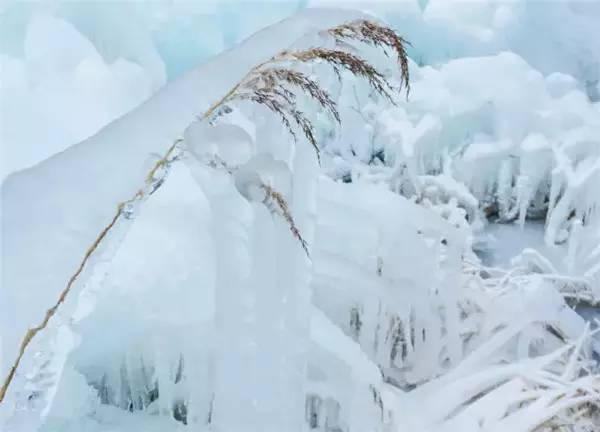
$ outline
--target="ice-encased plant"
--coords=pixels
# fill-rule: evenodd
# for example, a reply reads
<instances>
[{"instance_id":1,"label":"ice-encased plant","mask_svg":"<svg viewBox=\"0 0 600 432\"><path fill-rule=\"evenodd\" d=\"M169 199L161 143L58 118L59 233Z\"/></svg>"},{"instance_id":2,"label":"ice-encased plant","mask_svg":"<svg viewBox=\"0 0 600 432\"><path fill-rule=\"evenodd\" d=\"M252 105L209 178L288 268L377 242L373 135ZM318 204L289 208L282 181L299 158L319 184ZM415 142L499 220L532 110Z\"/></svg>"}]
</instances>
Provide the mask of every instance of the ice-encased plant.
<instances>
[{"instance_id":1,"label":"ice-encased plant","mask_svg":"<svg viewBox=\"0 0 600 432\"><path fill-rule=\"evenodd\" d=\"M223 97L215 103L199 117L199 121L214 124L223 115L231 112L231 105L237 102L249 101L265 107L277 116L295 140L299 131L313 147L319 160L320 151L315 135L315 129L309 116L299 108L298 97L302 96L316 103L339 123L340 116L335 102L320 85L317 80L294 68L298 66L321 62L328 63L340 80L342 71L366 80L372 89L392 102L395 90L380 71L356 54L339 48L325 48L318 47L299 50L285 50L255 67ZM185 155L185 141L177 138L148 172L143 185L131 198L118 204L113 218L102 230L83 256L80 263L56 301L47 311L39 325L29 329L22 340L18 355L0 389L0 404L5 396L31 341L47 326L70 294L75 283L83 272L96 251L122 219L133 219L139 205L162 186L173 163ZM392 49L397 56L404 83L408 91L408 69L406 52L404 48L405 41L390 29L374 22L358 20L327 30L328 35L337 42L351 39L382 48ZM279 213L285 222L308 256L308 246L295 223L284 196L271 185L263 183L260 179L256 185L263 193L262 200L273 213ZM232 174L238 167L230 166L216 155L209 161L204 161L207 166L221 168Z\"/></svg>"},{"instance_id":2,"label":"ice-encased plant","mask_svg":"<svg viewBox=\"0 0 600 432\"><path fill-rule=\"evenodd\" d=\"M485 85L477 88L480 64L471 65L478 74L459 73L469 84L436 88L437 71L414 68L411 101L392 106L368 84L323 75L330 63L301 47L286 49L277 64L266 63L252 70L209 117L191 125L167 157L158 161L140 200L154 192L140 213L137 201L127 204L112 231L133 220L129 235L108 265L94 265L93 280L83 288L78 313L55 334L51 324L39 338L49 342L30 351L34 360L19 371L31 372L10 389L34 418L36 403L48 403L46 430L101 428L108 423L122 429L188 429L290 431L306 427L323 431L450 431L513 430L521 432L561 430L592 431L597 423L598 370L591 358L590 331L566 304L544 258L530 252L524 265L505 270L482 266L472 254L468 239L480 204L496 192L508 216L515 217L546 169L530 170L540 148L529 138L521 174L531 174L518 180L511 145L490 148L484 136L461 136L460 124L489 133L490 114ZM356 57L352 42L368 42L375 25L339 26L314 42L322 54L341 48ZM597 241L573 242L572 262L596 278ZM320 175L315 151L327 171L333 159L342 167L338 183ZM455 116L451 102L464 103L475 97L473 112ZM67 352L70 326L83 339ZM483 171L503 166L498 184ZM501 74L512 70L504 55L499 57ZM288 139L289 128L304 141L294 146ZM495 80L525 86L524 81L510 76ZM512 124L508 109L493 116ZM336 153L335 140L353 149ZM299 62L289 53L302 53L308 63ZM402 83L407 74L384 78ZM343 127L329 134L338 117ZM341 78L352 72L339 67ZM589 263L580 261L591 250ZM361 121L347 121L356 113Z\"/></svg>"}]
</instances>

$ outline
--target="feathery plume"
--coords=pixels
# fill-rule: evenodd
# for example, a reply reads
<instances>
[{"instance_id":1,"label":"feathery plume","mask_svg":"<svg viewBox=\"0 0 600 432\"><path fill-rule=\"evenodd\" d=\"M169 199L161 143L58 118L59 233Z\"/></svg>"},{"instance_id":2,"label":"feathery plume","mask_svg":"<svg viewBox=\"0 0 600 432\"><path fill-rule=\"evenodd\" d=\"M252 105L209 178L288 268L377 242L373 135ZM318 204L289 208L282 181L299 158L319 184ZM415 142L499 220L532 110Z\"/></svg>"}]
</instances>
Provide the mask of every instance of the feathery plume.
<instances>
[{"instance_id":1,"label":"feathery plume","mask_svg":"<svg viewBox=\"0 0 600 432\"><path fill-rule=\"evenodd\" d=\"M350 39L359 41L372 46L381 46L390 48L396 53L397 59L400 66L401 76L401 85L405 85L407 97L410 91L410 78L408 64L408 58L405 46L411 44L391 29L367 20L359 20L340 25L329 30L329 34L338 40Z\"/></svg>"},{"instance_id":2,"label":"feathery plume","mask_svg":"<svg viewBox=\"0 0 600 432\"><path fill-rule=\"evenodd\" d=\"M280 212L282 217L286 220L294 237L299 241L306 255L310 258L307 242L305 241L300 232L289 209L289 207L285 199L282 194L263 182L260 186L265 193L265 198L263 201L271 211L276 211ZM272 204L276 204L274 209Z\"/></svg>"}]
</instances>

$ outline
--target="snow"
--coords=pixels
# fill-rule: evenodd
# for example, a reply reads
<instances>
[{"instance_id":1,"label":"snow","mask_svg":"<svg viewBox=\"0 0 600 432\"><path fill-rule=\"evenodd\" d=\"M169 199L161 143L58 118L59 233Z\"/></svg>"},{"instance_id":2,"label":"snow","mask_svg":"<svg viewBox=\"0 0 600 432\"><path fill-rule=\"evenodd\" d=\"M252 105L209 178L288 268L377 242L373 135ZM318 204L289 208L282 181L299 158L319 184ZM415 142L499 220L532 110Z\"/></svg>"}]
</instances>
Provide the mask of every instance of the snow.
<instances>
[{"instance_id":1,"label":"snow","mask_svg":"<svg viewBox=\"0 0 600 432\"><path fill-rule=\"evenodd\" d=\"M5 102L0 107L4 125L2 133L3 148L2 179L10 173L33 165L96 133L100 128L138 105L152 95L165 81L165 75L155 77L144 66L121 57L109 62L102 57L94 45L66 21L41 12L31 19L26 30L22 57L1 53L0 60L3 73L0 97ZM158 67L164 67L161 60L157 58Z\"/></svg>"},{"instance_id":2,"label":"snow","mask_svg":"<svg viewBox=\"0 0 600 432\"><path fill-rule=\"evenodd\" d=\"M322 30L364 16L343 2L307 1L343 9L308 9L239 41L243 36L299 8L302 4L275 5L267 11L217 2L127 7L132 20L113 6L57 5L26 19L23 53L3 52L3 97L23 102L6 113L9 172L38 164L7 176L2 185L2 288L0 292L0 377L5 378L27 328L38 324L120 204L145 187L146 195L119 214L56 315L33 340L0 407L0 429L10 432L166 430L279 431L503 431L528 432L570 423L574 432L596 431L599 419L586 403L597 404L600 344L595 320L600 293L600 194L600 110L591 87L597 86L599 54L594 19L600 12L595 3L539 5L520 1L459 3L440 0L352 4L387 19L411 41L411 93L391 104L345 72L340 80L322 64L296 66L328 90L340 110L341 124L337 128L323 111L309 103L299 105L313 121L321 152L320 164L309 142L293 140L265 107L233 101L203 122L200 115L244 77L252 67L284 49L336 45ZM376 50L355 44L341 48L354 50L398 83L396 65ZM148 171L175 141L176 153L149 184L143 182ZM48 133L48 146L31 152L27 146ZM183 47L194 35L207 37Z\"/></svg>"}]
</instances>

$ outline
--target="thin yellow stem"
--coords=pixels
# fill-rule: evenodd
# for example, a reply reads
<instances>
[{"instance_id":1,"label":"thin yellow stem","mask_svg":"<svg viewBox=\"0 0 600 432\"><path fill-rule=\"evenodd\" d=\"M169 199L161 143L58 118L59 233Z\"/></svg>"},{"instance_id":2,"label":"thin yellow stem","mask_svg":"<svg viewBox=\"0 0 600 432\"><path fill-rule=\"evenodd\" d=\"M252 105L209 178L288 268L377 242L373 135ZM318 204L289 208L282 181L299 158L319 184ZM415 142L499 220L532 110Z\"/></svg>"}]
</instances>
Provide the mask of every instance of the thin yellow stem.
<instances>
[{"instance_id":1,"label":"thin yellow stem","mask_svg":"<svg viewBox=\"0 0 600 432\"><path fill-rule=\"evenodd\" d=\"M0 389L0 403L2 403L24 355L33 338L43 329L47 327L50 320L69 294L73 286L82 273L93 254L116 224L123 213L125 206L147 197L149 187L156 181L155 176L159 169L169 164L178 144L183 140L178 138L173 143L149 171L145 178L144 186L140 189L129 199L118 204L115 212L109 223L104 227L84 255L76 270L70 278L54 305L47 311L41 323L35 327L28 329L21 342L18 355ZM282 55L278 55L256 66L238 83L234 86L219 100L211 105L201 116L201 121L210 118L218 108L231 99L246 80L250 76L258 69L266 64L277 60Z\"/></svg>"},{"instance_id":2,"label":"thin yellow stem","mask_svg":"<svg viewBox=\"0 0 600 432\"><path fill-rule=\"evenodd\" d=\"M160 158L150 170L146 176L145 181L145 187L140 189L129 199L118 204L115 212L109 223L103 228L90 247L88 248L76 270L69 279L66 286L61 293L53 306L47 310L45 315L41 323L35 327L28 329L21 343L18 355L10 369L9 373L4 382L0 388L0 404L4 399L7 391L12 381L27 348L36 334L46 327L51 319L55 314L59 306L63 303L70 292L74 284L85 268L89 260L93 254L98 248L109 232L116 224L123 213L125 206L143 198L147 197L147 188L154 183L156 172L162 167L167 165L181 139L177 139L169 148L162 158Z\"/></svg>"}]
</instances>

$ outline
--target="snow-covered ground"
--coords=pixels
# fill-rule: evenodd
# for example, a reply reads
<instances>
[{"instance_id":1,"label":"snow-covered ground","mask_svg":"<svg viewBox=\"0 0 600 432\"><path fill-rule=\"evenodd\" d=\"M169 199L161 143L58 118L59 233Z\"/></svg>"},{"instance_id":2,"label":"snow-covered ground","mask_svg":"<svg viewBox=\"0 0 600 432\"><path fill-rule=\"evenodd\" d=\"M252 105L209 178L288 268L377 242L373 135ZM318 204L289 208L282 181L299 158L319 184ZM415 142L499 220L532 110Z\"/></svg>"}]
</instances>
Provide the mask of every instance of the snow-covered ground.
<instances>
[{"instance_id":1,"label":"snow-covered ground","mask_svg":"<svg viewBox=\"0 0 600 432\"><path fill-rule=\"evenodd\" d=\"M260 4L222 2L10 4L0 17L2 75L0 101L2 120L2 286L0 290L0 380L10 383L0 400L1 432L212 430L233 432L320 431L550 432L560 426L571 432L592 432L600 428L599 339L593 336L600 297L600 44L600 2L458 2L442 0L359 2L312 0ZM316 47L341 50L362 57L396 87L404 76L390 53L326 29L373 16L383 19L409 41L410 93L396 94L392 103L351 72L333 73L326 63L292 57L289 53ZM328 107L288 82L278 95L311 120L320 158L301 132L294 141L274 113L248 99L270 66L295 71L323 88L339 112L339 125ZM38 325L63 292L64 299L23 352L13 380L6 381L27 329ZM283 59L252 69L285 49Z\"/></svg>"}]
</instances>

